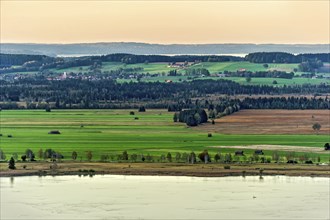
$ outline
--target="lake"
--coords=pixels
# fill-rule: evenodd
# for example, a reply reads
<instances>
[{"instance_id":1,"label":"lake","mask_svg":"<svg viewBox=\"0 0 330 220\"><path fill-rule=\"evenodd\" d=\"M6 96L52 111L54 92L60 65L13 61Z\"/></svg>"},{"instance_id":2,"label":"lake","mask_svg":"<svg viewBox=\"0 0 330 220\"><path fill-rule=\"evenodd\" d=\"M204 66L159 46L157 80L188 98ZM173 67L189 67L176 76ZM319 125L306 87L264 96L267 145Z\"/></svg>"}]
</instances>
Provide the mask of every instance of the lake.
<instances>
[{"instance_id":1,"label":"lake","mask_svg":"<svg viewBox=\"0 0 330 220\"><path fill-rule=\"evenodd\" d=\"M35 176L21 177L0 177L1 189L1 209L0 219L329 219L330 187L330 178L292 177L279 176L253 177L227 177L213 178L158 176L144 176L98 175L93 177L63 176L53 176L39 177Z\"/></svg>"}]
</instances>

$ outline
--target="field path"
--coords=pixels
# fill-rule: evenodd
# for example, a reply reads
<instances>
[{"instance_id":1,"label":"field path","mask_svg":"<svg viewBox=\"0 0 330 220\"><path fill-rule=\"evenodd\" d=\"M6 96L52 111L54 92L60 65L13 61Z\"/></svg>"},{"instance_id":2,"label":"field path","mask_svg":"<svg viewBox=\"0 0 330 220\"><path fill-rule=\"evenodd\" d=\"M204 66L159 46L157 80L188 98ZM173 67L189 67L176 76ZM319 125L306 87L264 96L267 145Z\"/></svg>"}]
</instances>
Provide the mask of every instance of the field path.
<instances>
[{"instance_id":1,"label":"field path","mask_svg":"<svg viewBox=\"0 0 330 220\"><path fill-rule=\"evenodd\" d=\"M209 146L213 148L217 148L244 149L253 149L258 150L256 149L265 150L269 150L288 151L300 152L317 153L321 153L328 154L330 153L329 151L325 151L323 148L315 147L294 146L283 145L249 145L245 146Z\"/></svg>"}]
</instances>

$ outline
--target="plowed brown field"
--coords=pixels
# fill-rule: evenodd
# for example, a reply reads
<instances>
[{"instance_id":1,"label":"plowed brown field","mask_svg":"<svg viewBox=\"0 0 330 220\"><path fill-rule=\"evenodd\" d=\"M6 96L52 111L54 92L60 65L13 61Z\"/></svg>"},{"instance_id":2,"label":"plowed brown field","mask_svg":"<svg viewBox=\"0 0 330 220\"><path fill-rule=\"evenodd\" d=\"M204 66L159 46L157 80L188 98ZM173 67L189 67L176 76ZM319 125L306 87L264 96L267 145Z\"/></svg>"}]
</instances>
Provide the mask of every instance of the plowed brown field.
<instances>
[{"instance_id":1,"label":"plowed brown field","mask_svg":"<svg viewBox=\"0 0 330 220\"><path fill-rule=\"evenodd\" d=\"M313 123L318 123L322 126L318 134L330 134L330 110L242 110L231 115L215 120L216 124L212 125L211 123L204 124L193 129L204 130L208 132L214 132L226 134L313 134L317 133L312 129Z\"/></svg>"}]
</instances>

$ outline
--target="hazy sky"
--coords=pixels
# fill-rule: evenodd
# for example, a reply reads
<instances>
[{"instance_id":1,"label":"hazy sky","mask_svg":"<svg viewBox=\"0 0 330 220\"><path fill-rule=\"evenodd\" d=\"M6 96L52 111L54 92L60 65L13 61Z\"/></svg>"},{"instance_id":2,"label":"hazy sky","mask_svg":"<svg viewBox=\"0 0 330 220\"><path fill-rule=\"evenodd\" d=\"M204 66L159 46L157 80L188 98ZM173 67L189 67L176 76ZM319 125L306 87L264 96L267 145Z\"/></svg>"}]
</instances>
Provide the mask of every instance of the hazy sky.
<instances>
[{"instance_id":1,"label":"hazy sky","mask_svg":"<svg viewBox=\"0 0 330 220\"><path fill-rule=\"evenodd\" d=\"M63 43L86 42L124 42L175 43L329 43L329 32L330 26L329 22L330 6L329 0L321 1L299 1L295 0L287 1L282 0L272 1L144 1L55 1L0 0L1 4L1 42Z\"/></svg>"}]
</instances>

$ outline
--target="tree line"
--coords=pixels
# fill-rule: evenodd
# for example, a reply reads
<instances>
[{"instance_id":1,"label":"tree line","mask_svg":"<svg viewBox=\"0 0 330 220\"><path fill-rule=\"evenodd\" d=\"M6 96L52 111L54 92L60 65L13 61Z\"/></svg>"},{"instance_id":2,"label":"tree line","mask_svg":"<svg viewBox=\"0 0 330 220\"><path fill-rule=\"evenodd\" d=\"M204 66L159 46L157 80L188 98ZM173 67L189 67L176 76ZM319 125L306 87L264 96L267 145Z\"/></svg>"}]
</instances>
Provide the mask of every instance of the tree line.
<instances>
[{"instance_id":1,"label":"tree line","mask_svg":"<svg viewBox=\"0 0 330 220\"><path fill-rule=\"evenodd\" d=\"M320 156L311 155L306 153L284 152L279 152L275 151L271 152L267 155L264 154L262 150L256 150L248 155L244 154L244 151L238 150L232 153L224 153L218 152L214 154L210 154L207 149L199 153L195 153L194 151L188 152L169 152L159 155L155 155L139 153L140 154L135 153L129 154L126 150L121 153L107 154L101 153L97 159L91 150L83 153L79 153L73 150L69 157L59 156L59 153L47 154L50 152L56 152L51 149L44 150L40 149L37 153L37 157L31 149L27 149L24 154L19 157L18 153L14 153L10 156L9 165L13 167L10 169L15 169L15 161L28 162L32 162L37 161L36 158L40 160L50 160L54 162L61 162L63 159L77 161L75 160L84 161L117 162L153 162L170 163L174 162L179 163L188 163L192 164L199 163L223 163L227 164L236 163L299 163L297 162L310 164L322 162ZM4 152L0 148L0 160L4 161L7 158ZM329 143L325 143L324 148L325 150ZM23 168L27 168L25 164Z\"/></svg>"},{"instance_id":2,"label":"tree line","mask_svg":"<svg viewBox=\"0 0 330 220\"><path fill-rule=\"evenodd\" d=\"M308 54L302 54L294 55L289 53L281 52L257 52L255 53L251 53L245 56L245 60L254 63L299 63L310 60L318 60L321 62L330 62L330 53L326 53Z\"/></svg>"},{"instance_id":3,"label":"tree line","mask_svg":"<svg viewBox=\"0 0 330 220\"><path fill-rule=\"evenodd\" d=\"M178 103L189 99L201 97L209 95L218 95L222 94L232 96L241 94L252 95L256 95L305 94L327 94L330 90L330 85L325 84L313 85L309 84L303 85L293 85L280 87L276 87L264 85L241 85L233 81L221 79L217 80L200 80L188 81L177 83L143 82L136 83L132 82L124 83L119 83L114 80L97 80L93 81L78 79L69 79L61 81L49 80L41 76L34 78L27 78L10 81L1 80L1 92L0 96L1 108L15 108L15 102L27 102L27 108L44 108L45 106L41 107L37 107L37 104L44 105L45 103L52 108L118 108L118 103L122 103L122 107L137 108L135 103L142 102L155 107L168 108L169 103ZM193 106L186 102L186 106Z\"/></svg>"},{"instance_id":4,"label":"tree line","mask_svg":"<svg viewBox=\"0 0 330 220\"><path fill-rule=\"evenodd\" d=\"M245 77L264 78L276 78L291 79L294 77L294 73L292 72L288 73L284 71L258 71L254 72L248 71L243 71L229 72L227 71L224 73L229 75L227 76L236 77Z\"/></svg>"}]
</instances>

